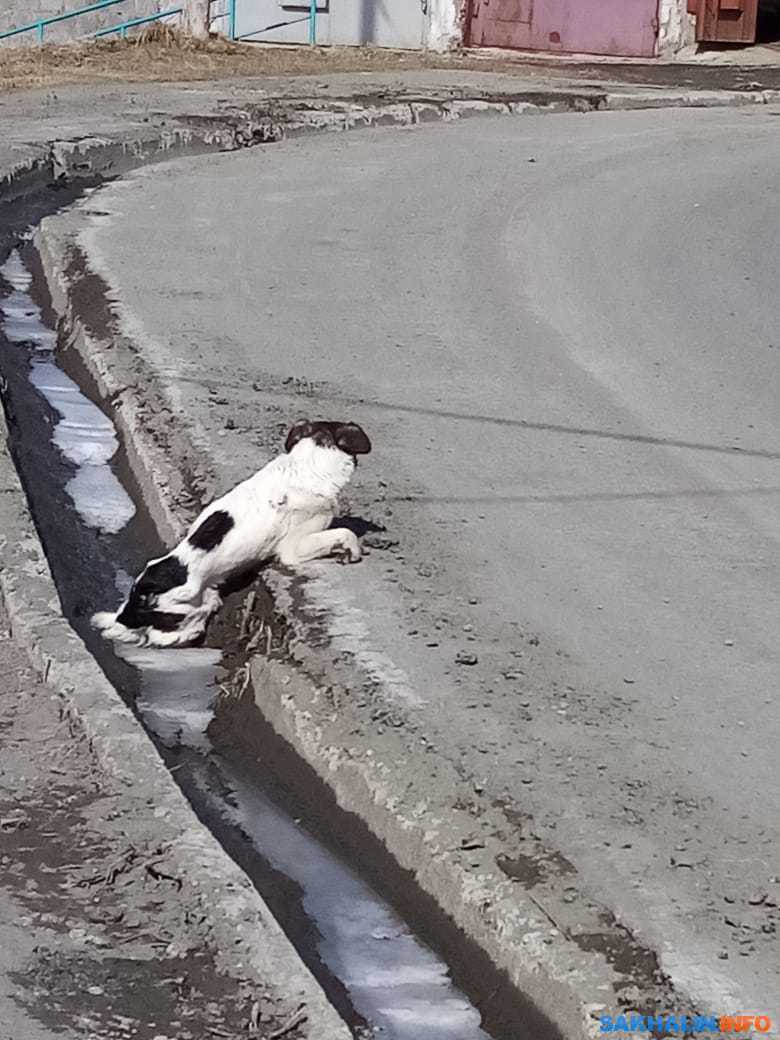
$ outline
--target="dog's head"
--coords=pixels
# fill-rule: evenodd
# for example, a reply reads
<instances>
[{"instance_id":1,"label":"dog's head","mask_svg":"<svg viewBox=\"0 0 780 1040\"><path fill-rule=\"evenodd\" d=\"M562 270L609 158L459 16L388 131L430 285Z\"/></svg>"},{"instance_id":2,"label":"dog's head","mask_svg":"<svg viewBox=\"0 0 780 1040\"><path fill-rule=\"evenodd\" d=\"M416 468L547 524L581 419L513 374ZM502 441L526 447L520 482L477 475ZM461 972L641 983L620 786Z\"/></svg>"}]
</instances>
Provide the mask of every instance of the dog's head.
<instances>
[{"instance_id":1,"label":"dog's head","mask_svg":"<svg viewBox=\"0 0 780 1040\"><path fill-rule=\"evenodd\" d=\"M354 458L358 455L371 453L371 444L369 438L359 424L330 421L313 421L305 420L295 424L288 433L285 443L285 451L289 453L299 441L305 438L311 438L318 447L337 449Z\"/></svg>"}]
</instances>

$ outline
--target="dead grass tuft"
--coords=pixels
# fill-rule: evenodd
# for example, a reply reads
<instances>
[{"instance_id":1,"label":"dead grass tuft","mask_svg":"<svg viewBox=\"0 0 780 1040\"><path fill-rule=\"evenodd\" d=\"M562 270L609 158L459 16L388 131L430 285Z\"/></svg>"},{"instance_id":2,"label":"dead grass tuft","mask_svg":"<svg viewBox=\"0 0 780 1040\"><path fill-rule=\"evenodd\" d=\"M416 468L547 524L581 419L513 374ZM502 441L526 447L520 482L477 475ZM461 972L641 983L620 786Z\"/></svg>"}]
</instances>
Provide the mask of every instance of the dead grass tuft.
<instances>
[{"instance_id":1,"label":"dead grass tuft","mask_svg":"<svg viewBox=\"0 0 780 1040\"><path fill-rule=\"evenodd\" d=\"M125 81L150 81L171 82L258 76L313 75L335 72L386 71L446 67L467 67L459 58L432 54L353 47L320 48L252 45L231 42L221 37L214 37L207 41L198 41L158 22L128 40L109 39L58 45L0 48L0 91L34 87L51 87L67 83Z\"/></svg>"}]
</instances>

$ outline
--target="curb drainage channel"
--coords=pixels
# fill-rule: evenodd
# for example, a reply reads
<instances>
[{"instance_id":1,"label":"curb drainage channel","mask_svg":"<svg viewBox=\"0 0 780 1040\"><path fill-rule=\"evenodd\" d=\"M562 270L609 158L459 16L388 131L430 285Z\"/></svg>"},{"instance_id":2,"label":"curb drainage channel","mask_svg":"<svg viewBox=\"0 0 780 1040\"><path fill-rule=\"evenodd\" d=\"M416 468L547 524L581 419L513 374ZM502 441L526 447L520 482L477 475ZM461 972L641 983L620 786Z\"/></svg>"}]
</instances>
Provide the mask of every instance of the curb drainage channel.
<instances>
[{"instance_id":1,"label":"curb drainage channel","mask_svg":"<svg viewBox=\"0 0 780 1040\"><path fill-rule=\"evenodd\" d=\"M558 1035L459 934L424 897L416 904L409 875L396 879L395 890L405 890L401 901L430 941L442 930L456 966L457 981L475 998L472 1004L452 979L446 961L415 934L392 905L394 886L385 880L386 900L318 835L317 817L328 817L331 845L338 844L338 833L359 830L328 800L322 784L291 791L287 785L296 774L311 780L305 768L254 712L247 720L261 759L282 764L275 774L224 733L209 731L216 686L231 678L220 665L219 648L178 651L126 650L118 658L91 632L87 618L113 584L119 598L132 574L161 544L137 494L112 421L66 372L68 351L58 350L57 336L46 317L45 290L32 284L38 259L30 245L12 249L0 272L8 291L0 301L0 329L6 409L13 418L11 444L42 541L47 551L64 611L119 694L137 714L197 815L266 899L304 961L356 1038L381 1035L391 1040L479 1040ZM373 880L400 874L377 844L365 854ZM238 625L235 597L223 625L227 631ZM353 860L362 863L359 834L352 844ZM300 825L299 815L310 813L312 829Z\"/></svg>"}]
</instances>

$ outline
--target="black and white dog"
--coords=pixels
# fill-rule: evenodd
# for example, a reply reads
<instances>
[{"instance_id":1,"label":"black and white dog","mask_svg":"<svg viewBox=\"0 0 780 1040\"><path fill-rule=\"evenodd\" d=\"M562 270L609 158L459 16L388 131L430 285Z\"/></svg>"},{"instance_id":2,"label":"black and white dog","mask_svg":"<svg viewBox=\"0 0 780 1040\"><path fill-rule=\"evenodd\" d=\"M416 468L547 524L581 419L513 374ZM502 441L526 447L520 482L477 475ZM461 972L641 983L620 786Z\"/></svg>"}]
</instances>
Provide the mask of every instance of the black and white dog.
<instances>
[{"instance_id":1,"label":"black and white dog","mask_svg":"<svg viewBox=\"0 0 780 1040\"><path fill-rule=\"evenodd\" d=\"M283 454L204 509L192 525L186 537L164 557L150 561L134 582L126 601L118 611L94 613L92 623L107 639L158 647L186 646L198 640L204 633L209 618L221 605L220 587L230 577L273 558L291 568L336 553L346 562L358 562L362 554L356 535L347 528L328 528L336 512L338 494L348 483L357 465L356 455L369 453L372 445L362 428L354 423L302 421L289 429Z\"/></svg>"}]
</instances>

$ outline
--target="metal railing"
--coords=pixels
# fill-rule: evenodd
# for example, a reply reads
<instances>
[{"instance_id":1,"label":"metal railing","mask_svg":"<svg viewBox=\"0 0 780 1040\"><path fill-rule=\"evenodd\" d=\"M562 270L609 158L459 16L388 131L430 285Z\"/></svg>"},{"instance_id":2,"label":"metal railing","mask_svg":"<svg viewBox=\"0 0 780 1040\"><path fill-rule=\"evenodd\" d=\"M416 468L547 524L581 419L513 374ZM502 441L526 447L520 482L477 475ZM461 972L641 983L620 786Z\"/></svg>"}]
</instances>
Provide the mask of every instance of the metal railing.
<instances>
[{"instance_id":1,"label":"metal railing","mask_svg":"<svg viewBox=\"0 0 780 1040\"><path fill-rule=\"evenodd\" d=\"M150 15L131 19L117 25L104 28L93 33L93 37L100 37L109 35L118 32L122 38L126 37L128 29L144 24L156 21L166 17L181 14L183 10L182 6Z\"/></svg>"},{"instance_id":2,"label":"metal railing","mask_svg":"<svg viewBox=\"0 0 780 1040\"><path fill-rule=\"evenodd\" d=\"M126 0L99 0L81 8L37 20L22 26L0 32L0 40L29 32L36 32L39 43L43 44L46 27L64 21L126 2ZM116 32L125 37L128 29L134 26L158 20L172 15L181 13L182 8L178 7L140 18L131 19L113 26L100 30L90 35L101 36Z\"/></svg>"},{"instance_id":3,"label":"metal railing","mask_svg":"<svg viewBox=\"0 0 780 1040\"><path fill-rule=\"evenodd\" d=\"M48 26L126 2L126 0L96 0L96 2L74 10L39 19L30 23L0 32L0 40L30 32L36 32L39 44L44 42L45 31ZM130 19L113 26L101 29L91 34L92 37L100 37L118 33L124 38L127 34L128 29L182 13L183 7L176 7L146 16ZM317 0L309 0L309 13L301 20L309 20L309 44L315 47L317 40ZM227 14L229 40L236 40L236 12L237 0L229 0ZM257 30L243 36L252 36L264 30Z\"/></svg>"}]
</instances>

